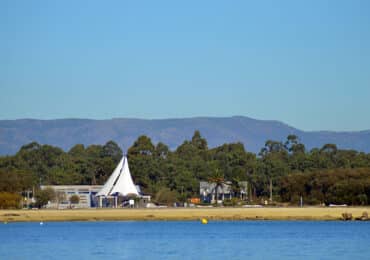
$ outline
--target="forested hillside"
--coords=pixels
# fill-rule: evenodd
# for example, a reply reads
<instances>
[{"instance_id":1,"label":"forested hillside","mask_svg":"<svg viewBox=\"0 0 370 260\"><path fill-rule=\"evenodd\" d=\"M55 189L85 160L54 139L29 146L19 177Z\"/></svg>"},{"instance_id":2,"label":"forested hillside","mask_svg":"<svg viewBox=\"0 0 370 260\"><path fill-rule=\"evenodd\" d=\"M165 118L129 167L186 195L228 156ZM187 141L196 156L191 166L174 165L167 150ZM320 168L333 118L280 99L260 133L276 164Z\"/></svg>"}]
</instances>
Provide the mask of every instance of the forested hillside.
<instances>
[{"instance_id":1,"label":"forested hillside","mask_svg":"<svg viewBox=\"0 0 370 260\"><path fill-rule=\"evenodd\" d=\"M298 203L300 196L304 197L305 202L310 204L333 203L356 205L368 204L370 200L370 154L351 150L341 150L334 144L326 144L321 147L307 150L296 135L290 135L284 140L279 141L268 140L258 154L246 151L243 143L229 143L209 149L206 139L201 136L200 132L196 131L190 140L186 140L173 151L164 143L153 144L148 136L140 136L128 149L129 164L134 181L141 186L144 192L158 199L164 194L176 201L184 201L188 198L199 195L199 181L231 181L233 191L237 197L239 190L238 181L249 181L249 200L259 202L269 196L269 185L271 180L273 188L273 200L281 202ZM18 193L28 189L37 188L40 184L103 184L107 179L122 156L122 150L115 142L110 141L103 145L91 145L86 147L81 144L74 145L67 153L57 147L39 144L34 142L23 146L15 155L0 157L0 192Z\"/></svg>"}]
</instances>

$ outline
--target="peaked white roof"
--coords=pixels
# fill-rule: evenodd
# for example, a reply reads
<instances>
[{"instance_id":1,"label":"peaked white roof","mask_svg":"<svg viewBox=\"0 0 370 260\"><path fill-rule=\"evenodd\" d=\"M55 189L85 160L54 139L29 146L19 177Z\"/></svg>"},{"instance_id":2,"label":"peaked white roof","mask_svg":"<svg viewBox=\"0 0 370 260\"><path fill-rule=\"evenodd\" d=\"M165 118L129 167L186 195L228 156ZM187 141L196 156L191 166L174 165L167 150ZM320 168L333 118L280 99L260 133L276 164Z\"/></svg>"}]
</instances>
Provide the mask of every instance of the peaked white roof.
<instances>
[{"instance_id":1,"label":"peaked white roof","mask_svg":"<svg viewBox=\"0 0 370 260\"><path fill-rule=\"evenodd\" d=\"M139 194L133 182L129 168L128 163L127 157L123 156L119 163L100 191L97 194L97 196L104 196L115 195L117 194L122 196L126 196L130 194L134 195L139 196Z\"/></svg>"}]
</instances>

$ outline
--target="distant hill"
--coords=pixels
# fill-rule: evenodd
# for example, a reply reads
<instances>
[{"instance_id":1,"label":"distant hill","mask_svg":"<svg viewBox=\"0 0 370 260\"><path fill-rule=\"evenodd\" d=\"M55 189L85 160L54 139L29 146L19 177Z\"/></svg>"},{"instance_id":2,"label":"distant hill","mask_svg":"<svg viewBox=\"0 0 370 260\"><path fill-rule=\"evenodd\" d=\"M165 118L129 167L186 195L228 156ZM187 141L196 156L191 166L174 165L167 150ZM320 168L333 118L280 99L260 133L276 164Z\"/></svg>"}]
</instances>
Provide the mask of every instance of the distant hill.
<instances>
[{"instance_id":1,"label":"distant hill","mask_svg":"<svg viewBox=\"0 0 370 260\"><path fill-rule=\"evenodd\" d=\"M148 135L154 143L161 141L174 149L185 140L191 138L195 130L200 130L201 134L207 139L210 147L214 147L224 143L237 142L242 142L248 151L257 153L264 145L265 141L269 139L284 141L289 134L297 135L307 148L320 147L326 143L336 143L340 149L353 149L370 153L370 131L348 132L337 132L321 131L305 132L277 121L267 121L238 116L222 118L202 117L195 118L150 120L136 119L121 119L99 120L77 119L41 120L30 119L10 120L0 120L0 155L15 154L22 145L34 141L44 144L48 144L60 147L66 150L70 149L73 145L80 143L87 145L94 144L103 144L109 140L114 140L126 151L140 135Z\"/></svg>"}]
</instances>

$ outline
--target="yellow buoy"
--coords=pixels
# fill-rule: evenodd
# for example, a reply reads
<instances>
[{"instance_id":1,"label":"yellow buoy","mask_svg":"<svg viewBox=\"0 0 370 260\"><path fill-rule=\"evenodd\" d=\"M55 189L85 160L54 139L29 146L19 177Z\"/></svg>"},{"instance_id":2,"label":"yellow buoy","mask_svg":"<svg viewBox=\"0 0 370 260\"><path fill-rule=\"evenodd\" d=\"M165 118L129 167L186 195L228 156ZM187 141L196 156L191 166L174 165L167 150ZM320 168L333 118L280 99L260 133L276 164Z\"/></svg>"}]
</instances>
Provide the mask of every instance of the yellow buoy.
<instances>
[{"instance_id":1,"label":"yellow buoy","mask_svg":"<svg viewBox=\"0 0 370 260\"><path fill-rule=\"evenodd\" d=\"M201 221L202 224L208 224L208 220L206 218L202 218Z\"/></svg>"}]
</instances>

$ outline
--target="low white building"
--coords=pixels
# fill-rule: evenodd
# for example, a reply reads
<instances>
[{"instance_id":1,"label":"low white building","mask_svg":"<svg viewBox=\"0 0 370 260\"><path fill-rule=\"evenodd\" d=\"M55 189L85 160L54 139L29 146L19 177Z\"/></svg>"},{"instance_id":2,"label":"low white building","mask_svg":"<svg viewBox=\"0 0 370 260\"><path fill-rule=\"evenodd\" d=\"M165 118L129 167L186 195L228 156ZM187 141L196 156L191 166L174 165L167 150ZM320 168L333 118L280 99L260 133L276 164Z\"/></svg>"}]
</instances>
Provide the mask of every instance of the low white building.
<instances>
[{"instance_id":1,"label":"low white building","mask_svg":"<svg viewBox=\"0 0 370 260\"><path fill-rule=\"evenodd\" d=\"M100 191L103 186L101 185L50 185L48 186L41 186L41 189L51 188L56 192L56 197L53 201L48 203L46 207L51 208L60 208L60 209L72 207L79 208L83 208L98 207L98 200L96 194ZM73 195L77 195L79 198L79 203L75 204L70 204L70 199Z\"/></svg>"}]
</instances>

